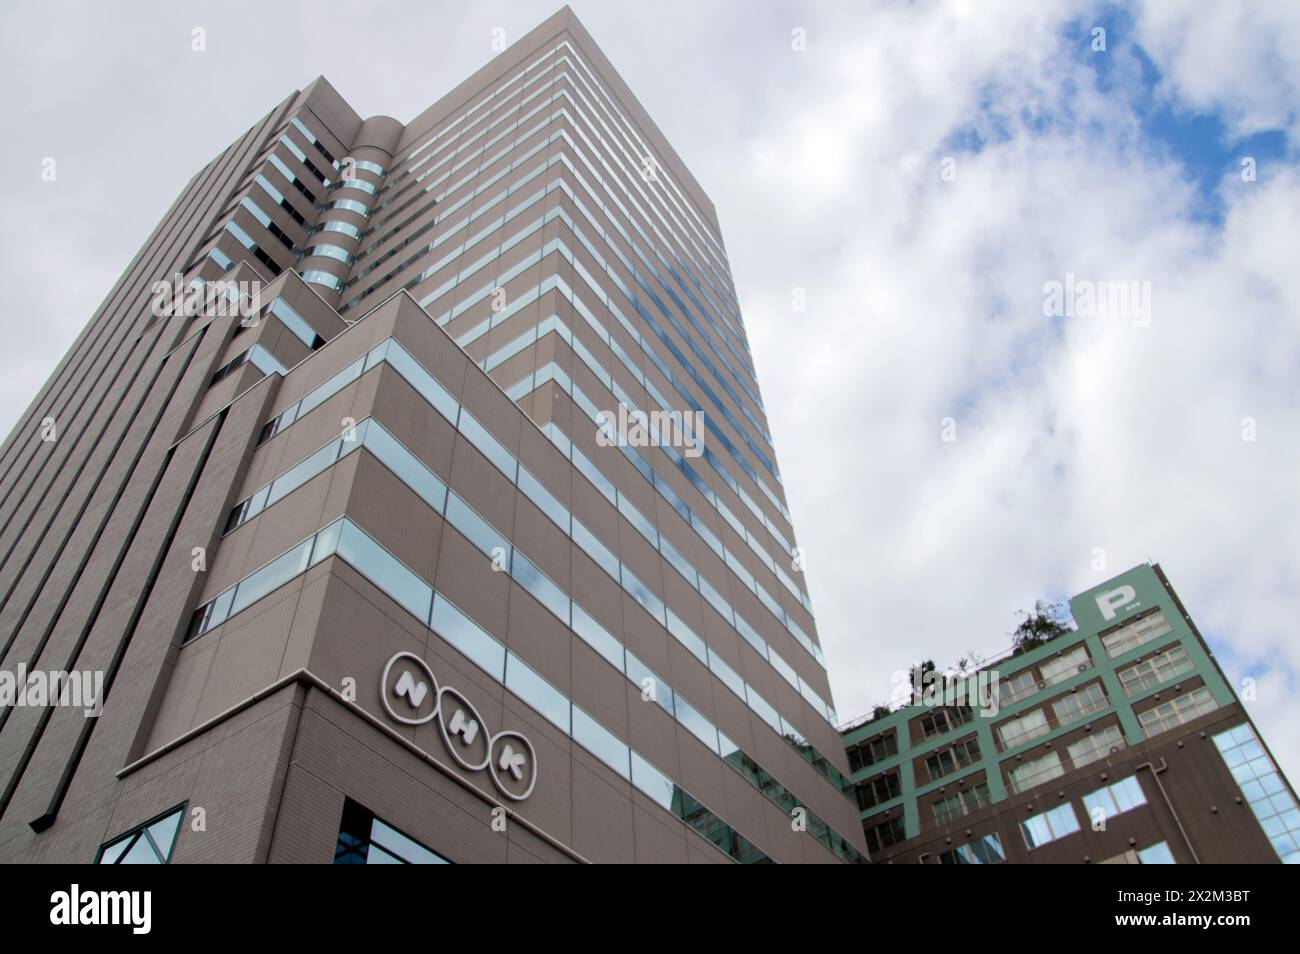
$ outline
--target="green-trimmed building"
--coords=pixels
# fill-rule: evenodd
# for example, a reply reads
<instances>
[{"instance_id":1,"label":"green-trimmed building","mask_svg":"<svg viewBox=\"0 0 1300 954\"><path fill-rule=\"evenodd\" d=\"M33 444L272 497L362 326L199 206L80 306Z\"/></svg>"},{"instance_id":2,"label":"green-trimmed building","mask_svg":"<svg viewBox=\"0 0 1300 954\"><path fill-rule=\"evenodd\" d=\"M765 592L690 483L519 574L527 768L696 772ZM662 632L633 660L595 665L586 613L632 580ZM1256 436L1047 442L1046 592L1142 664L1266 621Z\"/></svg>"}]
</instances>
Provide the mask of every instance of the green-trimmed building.
<instances>
[{"instance_id":1,"label":"green-trimmed building","mask_svg":"<svg viewBox=\"0 0 1300 954\"><path fill-rule=\"evenodd\" d=\"M1296 797L1159 565L1141 565L1069 600L1075 628L1034 647L986 663L962 685L988 684L992 692L908 705L850 725L843 732L866 838L874 861L912 863L1254 863L1300 862L1300 812Z\"/></svg>"}]
</instances>

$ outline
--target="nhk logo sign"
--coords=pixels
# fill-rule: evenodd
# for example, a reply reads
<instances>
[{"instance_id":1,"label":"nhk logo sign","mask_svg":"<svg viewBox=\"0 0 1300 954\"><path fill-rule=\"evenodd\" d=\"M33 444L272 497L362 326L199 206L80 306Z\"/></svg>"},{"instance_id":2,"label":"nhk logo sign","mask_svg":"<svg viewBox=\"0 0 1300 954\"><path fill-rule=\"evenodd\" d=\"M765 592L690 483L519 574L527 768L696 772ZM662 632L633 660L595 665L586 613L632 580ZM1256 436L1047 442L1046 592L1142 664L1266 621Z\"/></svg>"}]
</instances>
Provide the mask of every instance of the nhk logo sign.
<instances>
[{"instance_id":1,"label":"nhk logo sign","mask_svg":"<svg viewBox=\"0 0 1300 954\"><path fill-rule=\"evenodd\" d=\"M388 661L382 674L380 688L381 702L388 715L396 721L410 726L419 726L436 720L446 747L457 763L471 773L488 769L495 787L507 798L517 801L527 799L535 787L537 775L535 750L531 742L515 729L490 734L473 705L458 691L448 686L439 687L433 672L421 658L410 652L399 652Z\"/></svg>"}]
</instances>

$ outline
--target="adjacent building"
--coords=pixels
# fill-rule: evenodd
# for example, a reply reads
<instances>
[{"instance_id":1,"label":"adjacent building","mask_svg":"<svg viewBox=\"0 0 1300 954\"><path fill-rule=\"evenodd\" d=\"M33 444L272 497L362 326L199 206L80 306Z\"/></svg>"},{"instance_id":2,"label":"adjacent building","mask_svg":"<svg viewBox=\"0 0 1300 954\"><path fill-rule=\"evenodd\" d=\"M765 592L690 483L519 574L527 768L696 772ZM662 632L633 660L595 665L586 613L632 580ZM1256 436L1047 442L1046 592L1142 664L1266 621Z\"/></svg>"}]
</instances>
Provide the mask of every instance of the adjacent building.
<instances>
[{"instance_id":1,"label":"adjacent building","mask_svg":"<svg viewBox=\"0 0 1300 954\"><path fill-rule=\"evenodd\" d=\"M1296 797L1159 565L1142 565L1069 600L1076 628L987 664L942 696L920 679L921 705L907 705L846 727L844 735L867 844L875 862L974 864L1017 863L1300 863L1300 814Z\"/></svg>"},{"instance_id":2,"label":"adjacent building","mask_svg":"<svg viewBox=\"0 0 1300 954\"><path fill-rule=\"evenodd\" d=\"M866 847L794 535L717 217L710 200L581 25L565 8L409 122L358 115L323 78L286 98L192 179L0 450L0 664L16 691L0 713L0 862L860 862Z\"/></svg>"}]
</instances>

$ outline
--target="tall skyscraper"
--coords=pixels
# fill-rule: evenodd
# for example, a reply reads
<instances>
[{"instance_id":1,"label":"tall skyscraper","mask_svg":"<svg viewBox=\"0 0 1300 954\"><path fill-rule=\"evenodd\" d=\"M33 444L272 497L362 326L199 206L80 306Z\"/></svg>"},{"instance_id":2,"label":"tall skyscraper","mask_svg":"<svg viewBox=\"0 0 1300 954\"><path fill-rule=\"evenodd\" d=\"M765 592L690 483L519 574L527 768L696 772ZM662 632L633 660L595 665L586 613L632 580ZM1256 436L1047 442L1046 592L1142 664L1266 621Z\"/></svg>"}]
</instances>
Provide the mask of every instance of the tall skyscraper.
<instances>
[{"instance_id":1,"label":"tall skyscraper","mask_svg":"<svg viewBox=\"0 0 1300 954\"><path fill-rule=\"evenodd\" d=\"M845 730L870 856L877 862L975 864L1010 863L1300 863L1300 810L1295 795L1159 565L1141 565L1070 600L1075 629L1043 630L961 681L915 678L919 704L881 710Z\"/></svg>"},{"instance_id":2,"label":"tall skyscraper","mask_svg":"<svg viewBox=\"0 0 1300 954\"><path fill-rule=\"evenodd\" d=\"M323 78L284 100L192 179L0 450L0 668L13 674L0 720L0 860L133 862L864 861L865 843L766 419L718 224L709 199L580 24L562 9L409 123L358 115Z\"/></svg>"}]
</instances>

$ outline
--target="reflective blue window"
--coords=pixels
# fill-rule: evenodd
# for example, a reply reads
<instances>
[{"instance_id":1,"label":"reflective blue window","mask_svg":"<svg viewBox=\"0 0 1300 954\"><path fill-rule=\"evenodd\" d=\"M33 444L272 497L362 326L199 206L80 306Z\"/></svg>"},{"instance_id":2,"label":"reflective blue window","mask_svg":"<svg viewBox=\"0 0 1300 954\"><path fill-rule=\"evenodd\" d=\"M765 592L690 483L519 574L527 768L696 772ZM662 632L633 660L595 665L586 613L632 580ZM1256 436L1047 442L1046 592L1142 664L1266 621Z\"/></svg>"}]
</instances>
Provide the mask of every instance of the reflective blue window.
<instances>
[{"instance_id":1,"label":"reflective blue window","mask_svg":"<svg viewBox=\"0 0 1300 954\"><path fill-rule=\"evenodd\" d=\"M708 649L703 640L669 609L666 613L666 625L671 635L681 643L706 666L709 666Z\"/></svg>"},{"instance_id":2,"label":"reflective blue window","mask_svg":"<svg viewBox=\"0 0 1300 954\"><path fill-rule=\"evenodd\" d=\"M572 731L573 738L586 749L624 778L630 780L630 751L627 745L578 706L573 704L572 711L573 724Z\"/></svg>"},{"instance_id":3,"label":"reflective blue window","mask_svg":"<svg viewBox=\"0 0 1300 954\"><path fill-rule=\"evenodd\" d=\"M570 532L570 514L560 501L545 488L537 478L521 465L519 469L518 480L518 488L562 530L567 534Z\"/></svg>"},{"instance_id":4,"label":"reflective blue window","mask_svg":"<svg viewBox=\"0 0 1300 954\"><path fill-rule=\"evenodd\" d=\"M283 554L246 578L238 584L231 606L230 615L234 615L254 602L268 594L306 569L310 554L312 541L309 539Z\"/></svg>"},{"instance_id":5,"label":"reflective blue window","mask_svg":"<svg viewBox=\"0 0 1300 954\"><path fill-rule=\"evenodd\" d=\"M631 780L636 787L662 808L669 811L673 810L675 796L678 790L671 778L659 770L633 750L631 754Z\"/></svg>"},{"instance_id":6,"label":"reflective blue window","mask_svg":"<svg viewBox=\"0 0 1300 954\"><path fill-rule=\"evenodd\" d=\"M625 566L621 566L621 581L625 590L650 613L650 615L662 624L666 624L664 603Z\"/></svg>"},{"instance_id":7,"label":"reflective blue window","mask_svg":"<svg viewBox=\"0 0 1300 954\"><path fill-rule=\"evenodd\" d=\"M448 860L393 827L351 799L346 799L335 851L334 864L450 864Z\"/></svg>"},{"instance_id":8,"label":"reflective blue window","mask_svg":"<svg viewBox=\"0 0 1300 954\"><path fill-rule=\"evenodd\" d=\"M358 569L382 590L418 618L425 620L429 618L433 592L427 584L352 522L345 521L337 547L337 554Z\"/></svg>"},{"instance_id":9,"label":"reflective blue window","mask_svg":"<svg viewBox=\"0 0 1300 954\"><path fill-rule=\"evenodd\" d=\"M340 448L340 440L334 440L291 468L271 483L265 505L270 506L332 465L337 458Z\"/></svg>"},{"instance_id":10,"label":"reflective blue window","mask_svg":"<svg viewBox=\"0 0 1300 954\"><path fill-rule=\"evenodd\" d=\"M570 701L532 669L512 653L507 656L505 684L508 689L567 734L571 731Z\"/></svg>"},{"instance_id":11,"label":"reflective blue window","mask_svg":"<svg viewBox=\"0 0 1300 954\"><path fill-rule=\"evenodd\" d=\"M494 638L440 594L435 596L431 627L441 636L464 655L499 681L503 681L506 651Z\"/></svg>"},{"instance_id":12,"label":"reflective blue window","mask_svg":"<svg viewBox=\"0 0 1300 954\"><path fill-rule=\"evenodd\" d=\"M517 463L513 455L474 418L467 412L462 409L458 426L462 434L492 462L496 467L502 471L511 482L515 481L517 473Z\"/></svg>"},{"instance_id":13,"label":"reflective blue window","mask_svg":"<svg viewBox=\"0 0 1300 954\"><path fill-rule=\"evenodd\" d=\"M643 699L656 703L670 715L675 713L674 693L666 681L661 679L633 653L626 651L626 677L641 690Z\"/></svg>"},{"instance_id":14,"label":"reflective blue window","mask_svg":"<svg viewBox=\"0 0 1300 954\"><path fill-rule=\"evenodd\" d=\"M1162 841L1138 852L1138 856L1142 864L1175 864L1176 862L1166 842Z\"/></svg>"},{"instance_id":15,"label":"reflective blue window","mask_svg":"<svg viewBox=\"0 0 1300 954\"><path fill-rule=\"evenodd\" d=\"M445 388L404 349L397 342L390 339L387 359L389 364L453 425L457 423L460 408L458 403Z\"/></svg>"},{"instance_id":16,"label":"reflective blue window","mask_svg":"<svg viewBox=\"0 0 1300 954\"><path fill-rule=\"evenodd\" d=\"M683 698L679 695L676 699L676 717L682 725L716 754L720 752L717 728Z\"/></svg>"},{"instance_id":17,"label":"reflective blue window","mask_svg":"<svg viewBox=\"0 0 1300 954\"><path fill-rule=\"evenodd\" d=\"M437 512L442 513L447 495L446 485L417 458L376 421L371 420L364 438L364 445L385 465Z\"/></svg>"},{"instance_id":18,"label":"reflective blue window","mask_svg":"<svg viewBox=\"0 0 1300 954\"><path fill-rule=\"evenodd\" d=\"M572 607L573 617L572 627L577 635L593 649L620 671L624 672L624 648L621 642L610 633L575 602Z\"/></svg>"},{"instance_id":19,"label":"reflective blue window","mask_svg":"<svg viewBox=\"0 0 1300 954\"><path fill-rule=\"evenodd\" d=\"M505 537L453 492L448 492L445 511L447 521L465 536L473 545L490 558L495 558L501 554L508 562L512 549Z\"/></svg>"},{"instance_id":20,"label":"reflective blue window","mask_svg":"<svg viewBox=\"0 0 1300 954\"><path fill-rule=\"evenodd\" d=\"M710 649L708 653L708 665L712 672L740 698L745 699L745 683L738 673L720 657L717 653Z\"/></svg>"},{"instance_id":21,"label":"reflective blue window","mask_svg":"<svg viewBox=\"0 0 1300 954\"><path fill-rule=\"evenodd\" d=\"M567 626L570 621L570 600L566 593L520 552L516 550L511 559L510 571L513 578L527 591Z\"/></svg>"},{"instance_id":22,"label":"reflective blue window","mask_svg":"<svg viewBox=\"0 0 1300 954\"><path fill-rule=\"evenodd\" d=\"M312 283L324 286L332 290L337 291L341 288L342 282L338 277L326 272L319 270L307 270L302 275L303 280L308 283Z\"/></svg>"},{"instance_id":23,"label":"reflective blue window","mask_svg":"<svg viewBox=\"0 0 1300 954\"><path fill-rule=\"evenodd\" d=\"M620 571L620 564L616 556L596 538L581 522L574 518L572 522L572 539L586 554L614 579L619 579Z\"/></svg>"},{"instance_id":24,"label":"reflective blue window","mask_svg":"<svg viewBox=\"0 0 1300 954\"><path fill-rule=\"evenodd\" d=\"M186 804L182 804L159 817L144 823L118 837L100 848L95 864L166 864L170 862L185 814Z\"/></svg>"},{"instance_id":25,"label":"reflective blue window","mask_svg":"<svg viewBox=\"0 0 1300 954\"><path fill-rule=\"evenodd\" d=\"M1042 813L1021 822L1022 831L1028 848L1032 849L1069 835L1081 829L1073 806L1068 803Z\"/></svg>"}]
</instances>

